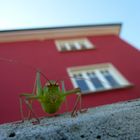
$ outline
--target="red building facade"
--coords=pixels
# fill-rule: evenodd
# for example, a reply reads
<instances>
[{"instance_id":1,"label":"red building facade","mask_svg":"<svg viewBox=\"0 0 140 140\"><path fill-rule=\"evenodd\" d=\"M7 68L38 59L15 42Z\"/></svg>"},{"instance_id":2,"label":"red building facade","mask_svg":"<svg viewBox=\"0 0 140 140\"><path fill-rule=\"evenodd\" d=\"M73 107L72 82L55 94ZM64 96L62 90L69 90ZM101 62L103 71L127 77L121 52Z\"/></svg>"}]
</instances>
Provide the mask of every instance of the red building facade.
<instances>
[{"instance_id":1,"label":"red building facade","mask_svg":"<svg viewBox=\"0 0 140 140\"><path fill-rule=\"evenodd\" d=\"M32 93L36 72L34 68L41 70L50 80L56 80L60 81L64 80L65 84L66 90L72 89L79 86L82 90L82 104L84 108L88 108L108 104L139 98L140 96L140 77L139 79L140 67L139 62L140 56L140 52L119 37L121 26L121 24L107 24L109 25L86 26L64 27L58 28L38 29L3 31L0 32L0 87L1 94L0 103L0 123L20 120L19 99L19 95L22 93ZM42 110L38 102L34 102L33 107L38 116L42 116L46 114ZM76 99L76 95L70 95L68 98L69 111L71 111ZM63 104L59 112L60 113L65 112L65 107ZM46 80L42 78L42 84L45 84ZM26 106L22 108L27 110Z\"/></svg>"}]
</instances>

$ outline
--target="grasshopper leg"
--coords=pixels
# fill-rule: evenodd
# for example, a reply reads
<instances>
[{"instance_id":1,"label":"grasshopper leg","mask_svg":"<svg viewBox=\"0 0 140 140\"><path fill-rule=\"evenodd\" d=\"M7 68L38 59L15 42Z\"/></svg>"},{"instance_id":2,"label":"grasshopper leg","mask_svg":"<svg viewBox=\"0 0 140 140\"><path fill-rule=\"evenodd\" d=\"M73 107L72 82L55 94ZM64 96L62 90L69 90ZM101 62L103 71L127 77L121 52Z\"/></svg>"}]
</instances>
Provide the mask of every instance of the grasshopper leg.
<instances>
[{"instance_id":1,"label":"grasshopper leg","mask_svg":"<svg viewBox=\"0 0 140 140\"><path fill-rule=\"evenodd\" d=\"M37 116L34 111L33 112L32 106L29 101L30 100L26 99L24 100L28 108L31 112L36 120L37 121L31 122L34 124L39 124L40 122L39 118Z\"/></svg>"},{"instance_id":2,"label":"grasshopper leg","mask_svg":"<svg viewBox=\"0 0 140 140\"><path fill-rule=\"evenodd\" d=\"M31 94L21 94L20 97L20 109L22 121L23 123L25 119L22 107L23 101L24 101L26 105L30 112L29 111L28 116L29 114L28 119L31 119L31 113L37 121L35 122L39 123L40 122L37 116L33 110L32 108L32 104L31 104L33 100L40 98L37 96L35 96ZM25 97L25 99L21 98L24 97Z\"/></svg>"},{"instance_id":3,"label":"grasshopper leg","mask_svg":"<svg viewBox=\"0 0 140 140\"><path fill-rule=\"evenodd\" d=\"M65 87L64 81L61 81L62 88L62 92L66 93L64 92L66 92ZM67 97L65 100L65 104L66 112L68 112L68 106Z\"/></svg>"},{"instance_id":4,"label":"grasshopper leg","mask_svg":"<svg viewBox=\"0 0 140 140\"><path fill-rule=\"evenodd\" d=\"M79 102L80 106L79 112L82 113L83 113L87 111L87 109L82 109L82 102L81 93L77 93L78 96L75 103L73 110L71 114L72 117L74 117L78 115L78 104Z\"/></svg>"},{"instance_id":5,"label":"grasshopper leg","mask_svg":"<svg viewBox=\"0 0 140 140\"><path fill-rule=\"evenodd\" d=\"M33 88L33 91L31 95L36 95L35 93L36 85L36 80L37 82L36 78L37 79L36 77ZM31 109L30 111L29 109L28 115L27 119L28 118L29 121L32 117ZM30 105L32 109L32 100L28 101L30 102Z\"/></svg>"}]
</instances>

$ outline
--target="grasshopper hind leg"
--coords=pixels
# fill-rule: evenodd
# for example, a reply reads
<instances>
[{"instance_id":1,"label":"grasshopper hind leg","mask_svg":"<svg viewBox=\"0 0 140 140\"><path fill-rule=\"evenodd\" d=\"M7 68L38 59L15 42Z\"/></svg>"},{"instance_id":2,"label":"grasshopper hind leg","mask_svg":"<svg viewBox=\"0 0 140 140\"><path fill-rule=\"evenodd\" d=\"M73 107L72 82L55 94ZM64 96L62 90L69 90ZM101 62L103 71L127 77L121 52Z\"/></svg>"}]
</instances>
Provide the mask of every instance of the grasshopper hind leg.
<instances>
[{"instance_id":1,"label":"grasshopper hind leg","mask_svg":"<svg viewBox=\"0 0 140 140\"><path fill-rule=\"evenodd\" d=\"M78 102L80 107L79 109L79 112L82 113L88 112L87 111L87 109L82 109L82 102L81 93L77 93L78 96L75 103L73 110L71 114L72 117L76 117L78 114Z\"/></svg>"},{"instance_id":2,"label":"grasshopper hind leg","mask_svg":"<svg viewBox=\"0 0 140 140\"><path fill-rule=\"evenodd\" d=\"M28 117L27 118L28 120L31 119L32 114L33 116L33 117L37 120L33 122L33 124L37 124L41 122L40 121L35 112L33 111L32 106L32 101L36 99L38 99L38 97L30 94L23 94L21 95L20 96L20 107L21 117L22 121L20 122L24 122L25 120L25 119L22 107L23 102L24 100L24 102L27 107L29 112L28 113ZM23 98L24 97L26 98Z\"/></svg>"},{"instance_id":3,"label":"grasshopper hind leg","mask_svg":"<svg viewBox=\"0 0 140 140\"><path fill-rule=\"evenodd\" d=\"M25 102L30 112L29 111L30 114L29 114L31 117L31 112L32 113L34 117L34 118L37 120L32 122L35 126L35 124L39 124L40 122L39 118L37 116L34 111L33 112L32 106L29 101L25 99ZM29 119L29 118L28 117L28 119ZM31 119L31 118L30 117L30 119Z\"/></svg>"},{"instance_id":4,"label":"grasshopper hind leg","mask_svg":"<svg viewBox=\"0 0 140 140\"><path fill-rule=\"evenodd\" d=\"M64 81L61 81L62 88L62 92L65 93L66 92L65 88L65 84ZM68 112L68 106L67 97L65 100L65 104L66 112Z\"/></svg>"}]
</instances>

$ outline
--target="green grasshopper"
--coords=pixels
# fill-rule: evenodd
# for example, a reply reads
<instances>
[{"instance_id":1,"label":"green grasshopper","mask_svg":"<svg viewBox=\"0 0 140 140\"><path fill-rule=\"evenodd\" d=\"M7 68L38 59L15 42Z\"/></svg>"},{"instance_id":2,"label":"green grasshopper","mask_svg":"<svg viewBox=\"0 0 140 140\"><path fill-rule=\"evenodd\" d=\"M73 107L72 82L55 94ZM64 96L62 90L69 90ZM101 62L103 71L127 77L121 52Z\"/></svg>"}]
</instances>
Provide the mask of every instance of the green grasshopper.
<instances>
[{"instance_id":1,"label":"green grasshopper","mask_svg":"<svg viewBox=\"0 0 140 140\"><path fill-rule=\"evenodd\" d=\"M80 88L77 88L67 91L65 89L64 81L61 81L62 86L62 89L60 89L60 87L57 81L49 81L43 73L39 71L37 71L36 76L35 84L34 85L33 92L32 94L28 93L24 93L20 95L20 109L22 121L26 120L24 118L22 106L23 100L27 106L29 110L28 119L32 118L31 117L31 112L32 114L36 120L35 123L39 123L40 121L38 117L36 115L32 108L32 101L36 100L41 104L43 111L49 114L53 114L57 112L61 106L63 102L67 101L66 100L66 96L73 94L77 94L78 95L73 109L71 115L73 117L77 116L78 114L78 102L80 105L79 112L81 113L86 111L86 109L83 109L82 111L81 102L81 92ZM40 79L40 75L42 75L47 81L47 83L42 87Z\"/></svg>"},{"instance_id":2,"label":"green grasshopper","mask_svg":"<svg viewBox=\"0 0 140 140\"><path fill-rule=\"evenodd\" d=\"M81 92L80 88L77 88L67 91L65 89L64 81L61 81L61 88L62 86L61 90L60 87L57 81L50 81L42 72L37 70L35 67L19 62L15 60L4 58L0 58L1 61L5 61L11 63L16 63L24 65L33 69L37 72L36 75L33 91L32 93L24 93L20 95L20 110L22 121L23 123L25 119L22 107L24 101L26 105L29 110L28 117L28 119L31 119L31 114L33 115L36 120L35 124L41 122L33 110L32 106L32 102L35 100L36 100L41 104L43 111L49 114L53 114L57 112L61 106L64 101L66 104L66 96L73 94L77 94L78 95L72 111L71 116L74 117L78 115L78 102L80 105L79 109L80 113L85 112L86 112L86 109L82 109L81 104ZM41 85L40 76L41 75L46 79L47 83L43 86Z\"/></svg>"}]
</instances>

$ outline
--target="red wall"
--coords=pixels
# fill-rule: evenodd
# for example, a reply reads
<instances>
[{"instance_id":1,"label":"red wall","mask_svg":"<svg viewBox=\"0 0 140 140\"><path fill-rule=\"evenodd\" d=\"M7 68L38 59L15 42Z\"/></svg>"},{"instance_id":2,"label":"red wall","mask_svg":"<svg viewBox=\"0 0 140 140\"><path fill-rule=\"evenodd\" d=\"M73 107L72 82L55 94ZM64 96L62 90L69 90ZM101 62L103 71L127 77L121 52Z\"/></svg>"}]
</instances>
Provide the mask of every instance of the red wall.
<instances>
[{"instance_id":1,"label":"red wall","mask_svg":"<svg viewBox=\"0 0 140 140\"><path fill-rule=\"evenodd\" d=\"M140 80L139 76L140 72L140 66L139 62L140 58L140 52L122 40L118 36L112 35L108 35L106 36L98 36L88 37L89 40L96 46L96 50L91 50L72 52L66 52L64 53L58 52L54 43L54 40L34 41L29 41L10 43L0 43L0 97L0 123L8 122L18 120L20 119L19 102L19 95L24 92L31 93L32 91L36 73L34 69L31 66L41 69L44 74L51 80L64 80L66 85L66 89L73 89L72 84L68 76L66 69L68 67L75 66L79 65L79 66L83 65L99 63L109 62L116 66L121 73L132 83L134 84L134 87L103 92L83 95L83 105L85 108L97 106L136 98L140 98ZM39 116L45 115L42 110L39 104L37 102L33 105L35 110ZM73 95L68 97L69 110L72 110L73 102L75 95ZM3 58L15 60L12 63L7 61L2 61ZM65 111L65 107L63 106L60 112ZM43 83L46 82L42 78Z\"/></svg>"}]
</instances>

